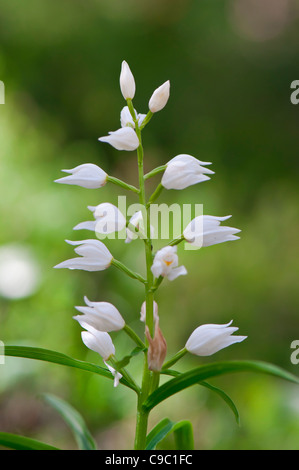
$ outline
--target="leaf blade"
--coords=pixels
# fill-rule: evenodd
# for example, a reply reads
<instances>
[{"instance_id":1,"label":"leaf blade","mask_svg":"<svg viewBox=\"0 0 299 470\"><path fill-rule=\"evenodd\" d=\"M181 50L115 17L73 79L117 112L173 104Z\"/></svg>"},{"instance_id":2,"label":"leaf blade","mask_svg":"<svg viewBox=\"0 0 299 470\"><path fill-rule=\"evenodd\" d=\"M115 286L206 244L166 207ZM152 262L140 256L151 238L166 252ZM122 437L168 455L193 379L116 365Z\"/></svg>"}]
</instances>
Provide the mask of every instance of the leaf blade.
<instances>
[{"instance_id":1,"label":"leaf blade","mask_svg":"<svg viewBox=\"0 0 299 470\"><path fill-rule=\"evenodd\" d=\"M111 380L113 380L113 377L109 370L94 364L76 359L59 352L47 349L23 346L5 346L5 355L8 356L19 357L29 359L33 359L52 363L56 364L63 365L98 374ZM120 381L122 384L135 391L136 391L135 387L124 378L123 377Z\"/></svg>"},{"instance_id":2,"label":"leaf blade","mask_svg":"<svg viewBox=\"0 0 299 470\"><path fill-rule=\"evenodd\" d=\"M281 378L299 384L299 378L274 365L258 361L229 361L203 365L179 376L167 382L154 391L147 399L143 405L143 409L147 412L169 397L197 383L205 380L209 378L229 373L242 372L254 372L263 373Z\"/></svg>"},{"instance_id":3,"label":"leaf blade","mask_svg":"<svg viewBox=\"0 0 299 470\"><path fill-rule=\"evenodd\" d=\"M24 436L20 436L12 433L0 432L0 445L11 449L18 450L60 450L60 449L37 440L29 438Z\"/></svg>"},{"instance_id":4,"label":"leaf blade","mask_svg":"<svg viewBox=\"0 0 299 470\"><path fill-rule=\"evenodd\" d=\"M239 413L236 406L231 398L221 389L212 385L205 381L202 381L197 383L197 384L206 388L216 393L217 394L225 401L232 411L235 417L236 421L239 426L240 422L240 418ZM169 369L162 372L165 375L169 375L174 377L178 377L182 373L171 369Z\"/></svg>"},{"instance_id":5,"label":"leaf blade","mask_svg":"<svg viewBox=\"0 0 299 470\"><path fill-rule=\"evenodd\" d=\"M146 442L146 446L145 450L153 450L155 449L157 444L162 441L173 428L174 424L172 421L167 418L165 418L159 422L150 432L147 437Z\"/></svg>"},{"instance_id":6,"label":"leaf blade","mask_svg":"<svg viewBox=\"0 0 299 470\"><path fill-rule=\"evenodd\" d=\"M96 446L94 441L88 429L84 420L78 411L72 407L69 403L51 394L43 394L42 397L49 405L55 409L69 426L77 443L80 450L96 450Z\"/></svg>"},{"instance_id":7,"label":"leaf blade","mask_svg":"<svg viewBox=\"0 0 299 470\"><path fill-rule=\"evenodd\" d=\"M187 420L183 420L177 423L176 423L172 430L174 433L176 450L194 450L194 443L193 428L191 422Z\"/></svg>"}]
</instances>

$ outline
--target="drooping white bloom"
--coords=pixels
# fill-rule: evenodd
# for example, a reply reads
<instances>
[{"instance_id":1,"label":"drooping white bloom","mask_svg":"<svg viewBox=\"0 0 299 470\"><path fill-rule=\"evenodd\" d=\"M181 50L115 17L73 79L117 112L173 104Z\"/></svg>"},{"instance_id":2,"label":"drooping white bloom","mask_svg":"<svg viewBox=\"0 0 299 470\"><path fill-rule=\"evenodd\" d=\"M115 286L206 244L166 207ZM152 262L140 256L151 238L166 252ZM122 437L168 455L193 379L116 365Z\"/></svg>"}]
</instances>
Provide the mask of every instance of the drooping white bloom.
<instances>
[{"instance_id":1,"label":"drooping white bloom","mask_svg":"<svg viewBox=\"0 0 299 470\"><path fill-rule=\"evenodd\" d=\"M140 321L145 323L146 321L146 302L143 302L142 306L141 307L140 317ZM158 310L158 305L154 300L153 305L153 314L154 320L156 323L159 319Z\"/></svg>"},{"instance_id":2,"label":"drooping white bloom","mask_svg":"<svg viewBox=\"0 0 299 470\"><path fill-rule=\"evenodd\" d=\"M200 356L209 356L235 343L241 342L248 337L246 336L230 336L239 329L235 327L230 327L232 321L225 325L210 324L202 325L193 331L184 347L191 353Z\"/></svg>"},{"instance_id":3,"label":"drooping white bloom","mask_svg":"<svg viewBox=\"0 0 299 470\"><path fill-rule=\"evenodd\" d=\"M146 236L146 230L144 226L144 223L142 211L140 211L142 210L138 211L130 218L128 226L126 230L127 237L125 241L125 243L129 243L139 237L141 238L145 238ZM154 235L154 229L152 225L150 228L151 237L155 236ZM131 230L130 226L135 227L136 231Z\"/></svg>"},{"instance_id":4,"label":"drooping white bloom","mask_svg":"<svg viewBox=\"0 0 299 470\"><path fill-rule=\"evenodd\" d=\"M90 302L85 295L84 300L87 306L77 306L75 308L84 315L78 315L73 317L81 326L85 324L89 325L97 330L105 332L117 331L122 329L125 325L125 321L116 307L110 303L106 302Z\"/></svg>"},{"instance_id":5,"label":"drooping white bloom","mask_svg":"<svg viewBox=\"0 0 299 470\"><path fill-rule=\"evenodd\" d=\"M100 271L105 269L109 267L111 263L113 258L110 252L107 248L101 241L93 239L86 239L88 240L76 241L72 241L66 240L66 242L72 245L80 245L73 250L81 256L79 257L73 258L65 261L55 266L55 268L67 268L72 270L75 269L90 271Z\"/></svg>"},{"instance_id":6,"label":"drooping white bloom","mask_svg":"<svg viewBox=\"0 0 299 470\"><path fill-rule=\"evenodd\" d=\"M136 89L135 80L133 75L127 62L123 60L121 68L120 81L120 86L123 97L127 100L128 99L133 99L135 94Z\"/></svg>"},{"instance_id":7,"label":"drooping white bloom","mask_svg":"<svg viewBox=\"0 0 299 470\"><path fill-rule=\"evenodd\" d=\"M107 181L107 173L102 170L101 168L94 164L83 164L69 170L61 170L66 173L70 173L70 175L59 179L55 180L56 183L60 183L72 185L77 185L86 188L92 189L96 189L101 187L105 185Z\"/></svg>"},{"instance_id":8,"label":"drooping white bloom","mask_svg":"<svg viewBox=\"0 0 299 470\"><path fill-rule=\"evenodd\" d=\"M225 242L239 239L240 238L234 234L241 232L239 229L225 226L220 226L221 221L225 221L232 216L219 217L206 215L202 215L195 218L188 224L183 233L185 239L192 245L198 247L205 247Z\"/></svg>"},{"instance_id":9,"label":"drooping white bloom","mask_svg":"<svg viewBox=\"0 0 299 470\"><path fill-rule=\"evenodd\" d=\"M89 221L83 222L74 227L74 230L78 230L82 229L94 231L101 234L108 234L113 233L117 231L121 231L126 225L126 219L116 206L110 203L102 203L97 206L88 206L88 209L92 211L95 219L94 221Z\"/></svg>"},{"instance_id":10,"label":"drooping white bloom","mask_svg":"<svg viewBox=\"0 0 299 470\"><path fill-rule=\"evenodd\" d=\"M123 127L130 126L134 128L135 128L135 124L132 116L128 107L129 106L126 106L122 109L120 117L121 125ZM146 116L145 114L138 114L136 110L134 109L136 119L137 119L139 127L142 124Z\"/></svg>"},{"instance_id":11,"label":"drooping white bloom","mask_svg":"<svg viewBox=\"0 0 299 470\"><path fill-rule=\"evenodd\" d=\"M105 364L113 376L114 378L114 387L117 387L119 384L120 379L122 378L122 374L118 372L111 366L105 361L104 362Z\"/></svg>"},{"instance_id":12,"label":"drooping white bloom","mask_svg":"<svg viewBox=\"0 0 299 470\"><path fill-rule=\"evenodd\" d=\"M109 135L102 137L97 140L108 143L118 150L132 151L137 149L139 145L139 140L135 131L130 127L123 127L113 132L109 132Z\"/></svg>"},{"instance_id":13,"label":"drooping white bloom","mask_svg":"<svg viewBox=\"0 0 299 470\"><path fill-rule=\"evenodd\" d=\"M151 269L155 277L157 278L161 276L166 277L171 281L177 278L178 276L187 274L187 269L183 266L178 267L178 257L176 253L177 251L177 246L166 246L157 252L154 258L153 264Z\"/></svg>"},{"instance_id":14,"label":"drooping white bloom","mask_svg":"<svg viewBox=\"0 0 299 470\"><path fill-rule=\"evenodd\" d=\"M85 345L90 349L96 352L101 355L105 362L112 356L115 355L115 348L110 335L106 332L99 331L87 324L82 323L82 327L86 330L81 333L82 340Z\"/></svg>"},{"instance_id":15,"label":"drooping white bloom","mask_svg":"<svg viewBox=\"0 0 299 470\"><path fill-rule=\"evenodd\" d=\"M170 84L169 80L168 80L154 91L149 101L149 108L152 113L155 113L163 109L166 105L168 101L170 94Z\"/></svg>"},{"instance_id":16,"label":"drooping white bloom","mask_svg":"<svg viewBox=\"0 0 299 470\"><path fill-rule=\"evenodd\" d=\"M190 155L184 154L180 154L175 157L168 162L166 166L166 169L163 175L161 183L166 189L174 189L181 190L187 188L187 187L211 179L205 174L214 174L213 171L203 166L212 164L208 162L202 162L195 158Z\"/></svg>"}]
</instances>

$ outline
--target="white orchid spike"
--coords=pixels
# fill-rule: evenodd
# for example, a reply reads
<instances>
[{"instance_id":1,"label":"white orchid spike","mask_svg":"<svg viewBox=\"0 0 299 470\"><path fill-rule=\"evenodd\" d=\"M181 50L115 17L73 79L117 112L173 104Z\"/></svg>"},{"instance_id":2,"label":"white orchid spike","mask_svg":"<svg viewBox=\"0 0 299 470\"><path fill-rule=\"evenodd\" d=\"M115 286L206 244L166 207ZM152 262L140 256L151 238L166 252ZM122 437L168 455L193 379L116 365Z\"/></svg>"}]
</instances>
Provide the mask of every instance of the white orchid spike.
<instances>
[{"instance_id":1,"label":"white orchid spike","mask_svg":"<svg viewBox=\"0 0 299 470\"><path fill-rule=\"evenodd\" d=\"M186 275L188 270L183 266L178 267L178 257L176 253L178 248L175 246L166 246L157 252L155 256L151 270L155 277L157 278L161 276L166 277L171 281L182 275Z\"/></svg>"},{"instance_id":2,"label":"white orchid spike","mask_svg":"<svg viewBox=\"0 0 299 470\"><path fill-rule=\"evenodd\" d=\"M123 61L122 63L120 77L120 88L123 96L126 100L129 99L133 99L135 95L136 88L135 81L134 77L127 62Z\"/></svg>"},{"instance_id":3,"label":"white orchid spike","mask_svg":"<svg viewBox=\"0 0 299 470\"><path fill-rule=\"evenodd\" d=\"M241 232L239 229L226 226L221 226L220 223L230 218L232 216L219 217L207 215L203 215L195 218L188 224L183 233L184 238L192 245L198 247L205 247L221 243L228 241L233 241L241 238L234 234Z\"/></svg>"},{"instance_id":4,"label":"white orchid spike","mask_svg":"<svg viewBox=\"0 0 299 470\"><path fill-rule=\"evenodd\" d=\"M105 136L98 139L99 141L108 143L118 150L132 151L137 149L139 146L139 140L134 130L130 127L123 127L111 133L110 131L108 136Z\"/></svg>"},{"instance_id":5,"label":"white orchid spike","mask_svg":"<svg viewBox=\"0 0 299 470\"><path fill-rule=\"evenodd\" d=\"M185 154L181 154L176 156L167 163L165 172L164 172L161 183L166 189L172 189L181 190L195 184L209 180L211 178L206 174L214 174L213 171L203 166L212 164L208 162L202 162L190 155Z\"/></svg>"},{"instance_id":6,"label":"white orchid spike","mask_svg":"<svg viewBox=\"0 0 299 470\"><path fill-rule=\"evenodd\" d=\"M149 101L149 108L152 113L155 113L163 109L166 105L168 101L170 94L170 83L171 82L167 81L166 82L156 89L152 95Z\"/></svg>"},{"instance_id":7,"label":"white orchid spike","mask_svg":"<svg viewBox=\"0 0 299 470\"><path fill-rule=\"evenodd\" d=\"M76 306L75 308L84 315L79 315L72 317L82 326L83 323L89 325L97 330L105 332L117 331L122 329L125 325L125 321L116 307L110 303L106 302L90 302L85 295L84 300L87 306Z\"/></svg>"},{"instance_id":8,"label":"white orchid spike","mask_svg":"<svg viewBox=\"0 0 299 470\"><path fill-rule=\"evenodd\" d=\"M231 335L239 329L236 327L230 327L232 321L225 325L210 324L202 325L193 331L184 347L191 353L200 356L209 356L235 343L241 342L248 337L246 336L233 336Z\"/></svg>"},{"instance_id":9,"label":"white orchid spike","mask_svg":"<svg viewBox=\"0 0 299 470\"><path fill-rule=\"evenodd\" d=\"M91 189L96 189L101 187L106 184L108 175L101 168L94 164L83 164L69 170L60 170L71 175L63 177L54 181L54 182L63 184L76 185L86 188Z\"/></svg>"},{"instance_id":10,"label":"white orchid spike","mask_svg":"<svg viewBox=\"0 0 299 470\"><path fill-rule=\"evenodd\" d=\"M72 245L80 245L73 250L81 256L79 257L73 258L65 261L55 266L55 268L67 268L72 270L75 269L90 271L100 271L105 269L109 267L113 259L112 255L107 248L101 241L93 239L89 239L85 240L79 241L74 241L66 240L66 242Z\"/></svg>"}]
</instances>

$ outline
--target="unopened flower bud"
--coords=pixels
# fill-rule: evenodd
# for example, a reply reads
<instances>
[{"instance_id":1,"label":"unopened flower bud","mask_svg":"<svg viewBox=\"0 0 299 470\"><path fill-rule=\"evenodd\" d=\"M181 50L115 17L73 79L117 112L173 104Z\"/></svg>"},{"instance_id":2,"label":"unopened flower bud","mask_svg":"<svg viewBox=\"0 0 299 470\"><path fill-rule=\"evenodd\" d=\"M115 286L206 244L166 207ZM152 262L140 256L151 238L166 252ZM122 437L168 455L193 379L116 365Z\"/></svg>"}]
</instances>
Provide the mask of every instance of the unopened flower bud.
<instances>
[{"instance_id":1,"label":"unopened flower bud","mask_svg":"<svg viewBox=\"0 0 299 470\"><path fill-rule=\"evenodd\" d=\"M123 97L127 100L128 99L133 99L134 97L136 88L135 81L134 77L131 71L129 66L126 61L123 61L122 64L120 78L120 86Z\"/></svg>"},{"instance_id":2,"label":"unopened flower bud","mask_svg":"<svg viewBox=\"0 0 299 470\"><path fill-rule=\"evenodd\" d=\"M171 82L167 81L155 90L150 99L149 104L149 108L152 113L155 113L163 109L166 105L168 101L170 94L170 83Z\"/></svg>"},{"instance_id":3,"label":"unopened flower bud","mask_svg":"<svg viewBox=\"0 0 299 470\"><path fill-rule=\"evenodd\" d=\"M148 366L149 370L156 371L156 372L160 371L164 362L166 356L167 350L167 344L159 326L159 321L156 321L155 328L155 333L154 338L152 338L148 327L146 326L145 332L149 345L147 354L148 362Z\"/></svg>"}]
</instances>

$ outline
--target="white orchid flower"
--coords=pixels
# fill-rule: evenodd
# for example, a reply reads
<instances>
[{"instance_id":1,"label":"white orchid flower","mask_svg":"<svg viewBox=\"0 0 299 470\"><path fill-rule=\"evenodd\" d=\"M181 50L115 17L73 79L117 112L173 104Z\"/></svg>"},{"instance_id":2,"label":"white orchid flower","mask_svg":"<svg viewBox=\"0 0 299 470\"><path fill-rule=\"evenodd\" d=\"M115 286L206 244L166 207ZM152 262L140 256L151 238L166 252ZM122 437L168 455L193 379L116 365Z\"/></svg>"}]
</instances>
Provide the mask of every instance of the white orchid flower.
<instances>
[{"instance_id":1,"label":"white orchid flower","mask_svg":"<svg viewBox=\"0 0 299 470\"><path fill-rule=\"evenodd\" d=\"M248 337L246 336L232 336L233 333L239 329L235 327L230 327L232 321L227 324L222 325L212 324L201 325L193 331L184 347L191 353L200 356L209 356L235 343L241 342Z\"/></svg>"},{"instance_id":2,"label":"white orchid flower","mask_svg":"<svg viewBox=\"0 0 299 470\"><path fill-rule=\"evenodd\" d=\"M133 128L135 128L135 124L132 116L128 107L129 106L126 106L122 109L120 117L121 125L123 127L129 126ZM138 114L136 110L134 109L135 116L138 123L139 127L141 126L146 116L145 114Z\"/></svg>"},{"instance_id":3,"label":"white orchid flower","mask_svg":"<svg viewBox=\"0 0 299 470\"><path fill-rule=\"evenodd\" d=\"M56 183L60 183L64 184L75 185L90 189L96 189L101 187L106 184L108 175L101 168L94 164L83 164L69 170L60 170L71 175L65 177L55 180Z\"/></svg>"},{"instance_id":4,"label":"white orchid flower","mask_svg":"<svg viewBox=\"0 0 299 470\"><path fill-rule=\"evenodd\" d=\"M86 330L81 333L82 340L86 347L100 354L104 361L108 361L111 357L115 355L115 348L110 335L106 332L99 331L87 324L82 323L82 327Z\"/></svg>"},{"instance_id":5,"label":"white orchid flower","mask_svg":"<svg viewBox=\"0 0 299 470\"><path fill-rule=\"evenodd\" d=\"M166 246L157 252L154 258L153 264L151 268L152 272L156 278L161 276L166 277L171 281L182 275L186 275L188 270L183 266L178 267L178 257L176 253L178 248L175 246Z\"/></svg>"},{"instance_id":6,"label":"white orchid flower","mask_svg":"<svg viewBox=\"0 0 299 470\"><path fill-rule=\"evenodd\" d=\"M79 315L72 317L82 326L83 323L89 325L97 330L105 332L117 331L123 329L125 325L125 321L118 310L113 304L106 302L90 302L85 295L84 300L87 306L76 306L75 308L84 315Z\"/></svg>"},{"instance_id":7,"label":"white orchid flower","mask_svg":"<svg viewBox=\"0 0 299 470\"><path fill-rule=\"evenodd\" d=\"M133 240L137 239L138 237L145 238L146 236L146 232L144 224L143 215L141 210L139 211L138 211L130 218L128 226L126 230L127 237L125 241L125 243L129 243ZM154 235L154 229L152 225L151 224L150 231L151 237L155 236ZM131 230L130 226L135 227L136 231Z\"/></svg>"},{"instance_id":8,"label":"white orchid flower","mask_svg":"<svg viewBox=\"0 0 299 470\"><path fill-rule=\"evenodd\" d=\"M139 140L135 131L130 127L123 127L113 132L109 132L109 135L102 137L97 140L108 143L118 150L132 151L137 149L139 146Z\"/></svg>"},{"instance_id":9,"label":"white orchid flower","mask_svg":"<svg viewBox=\"0 0 299 470\"><path fill-rule=\"evenodd\" d=\"M205 174L214 174L213 171L203 166L212 164L208 162L202 162L190 155L184 154L180 154L175 157L168 162L166 166L166 169L163 175L161 183L164 188L168 189L172 189L181 190L186 188L190 186L211 179Z\"/></svg>"},{"instance_id":10,"label":"white orchid flower","mask_svg":"<svg viewBox=\"0 0 299 470\"><path fill-rule=\"evenodd\" d=\"M92 211L95 219L94 221L88 221L80 223L74 227L74 230L80 230L82 229L94 231L101 234L108 234L120 231L124 229L126 225L126 219L120 211L116 206L110 203L102 203L97 206L88 206L88 209Z\"/></svg>"},{"instance_id":11,"label":"white orchid flower","mask_svg":"<svg viewBox=\"0 0 299 470\"><path fill-rule=\"evenodd\" d=\"M226 220L232 216L219 217L207 215L203 215L195 218L188 224L183 233L185 240L189 242L191 245L199 247L205 247L225 242L239 239L240 238L234 234L241 232L239 229L220 225L221 222Z\"/></svg>"},{"instance_id":12,"label":"white orchid flower","mask_svg":"<svg viewBox=\"0 0 299 470\"><path fill-rule=\"evenodd\" d=\"M113 259L113 258L110 252L107 248L101 241L93 239L89 239L85 240L79 241L74 241L66 240L66 242L72 245L80 245L73 250L81 256L79 257L73 258L65 261L55 266L55 268L67 268L72 270L76 269L88 271L100 271L105 269L109 267Z\"/></svg>"}]
</instances>

